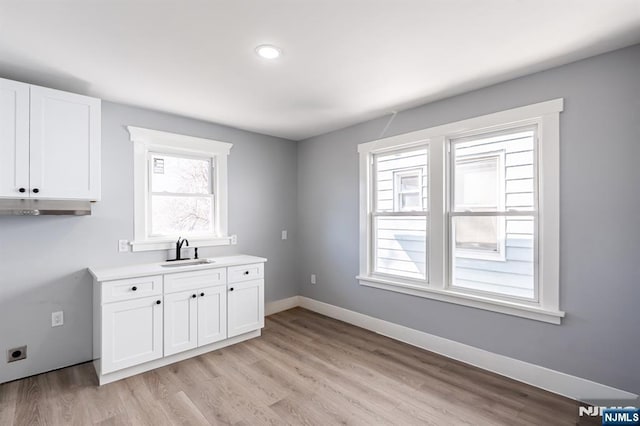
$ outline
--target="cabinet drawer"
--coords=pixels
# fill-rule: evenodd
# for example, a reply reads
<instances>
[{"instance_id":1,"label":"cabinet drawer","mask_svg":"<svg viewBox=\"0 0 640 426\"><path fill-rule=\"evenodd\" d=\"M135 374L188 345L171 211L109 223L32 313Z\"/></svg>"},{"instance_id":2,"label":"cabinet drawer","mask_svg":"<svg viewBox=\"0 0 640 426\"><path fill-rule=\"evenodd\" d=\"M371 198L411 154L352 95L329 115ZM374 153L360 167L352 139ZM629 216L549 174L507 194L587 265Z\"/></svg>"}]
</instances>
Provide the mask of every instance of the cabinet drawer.
<instances>
[{"instance_id":1,"label":"cabinet drawer","mask_svg":"<svg viewBox=\"0 0 640 426\"><path fill-rule=\"evenodd\" d=\"M162 276L149 276L143 277L102 282L102 296L101 300L103 304L111 302L135 299L156 295L162 295Z\"/></svg>"},{"instance_id":2,"label":"cabinet drawer","mask_svg":"<svg viewBox=\"0 0 640 426\"><path fill-rule=\"evenodd\" d=\"M218 285L225 285L227 281L226 268L220 268L218 269L211 269L189 272L177 273L165 275L165 293L170 293L189 290Z\"/></svg>"},{"instance_id":3,"label":"cabinet drawer","mask_svg":"<svg viewBox=\"0 0 640 426\"><path fill-rule=\"evenodd\" d=\"M263 278L264 274L264 263L255 263L257 264L252 264L230 267L228 269L229 277L228 282L230 283L248 281Z\"/></svg>"}]
</instances>

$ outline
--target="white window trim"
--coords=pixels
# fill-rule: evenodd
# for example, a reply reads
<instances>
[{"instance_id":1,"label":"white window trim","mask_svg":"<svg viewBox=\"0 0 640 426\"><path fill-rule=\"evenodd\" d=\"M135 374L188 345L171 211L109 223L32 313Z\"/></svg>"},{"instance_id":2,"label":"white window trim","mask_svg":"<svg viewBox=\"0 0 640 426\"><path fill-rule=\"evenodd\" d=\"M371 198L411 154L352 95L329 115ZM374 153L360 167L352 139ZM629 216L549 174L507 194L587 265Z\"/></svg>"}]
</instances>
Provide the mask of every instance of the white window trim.
<instances>
[{"instance_id":1,"label":"white window trim","mask_svg":"<svg viewBox=\"0 0 640 426\"><path fill-rule=\"evenodd\" d=\"M214 232L211 236L193 237L189 238L191 246L209 246L228 245L232 243L227 228L228 213L227 208L228 197L227 186L227 159L233 144L207 139L130 126L127 126L131 140L134 144L134 240L130 242L133 251L145 251L170 249L175 247L175 239L157 238L148 238L148 204L147 189L149 184L148 169L148 154L153 153L164 153L180 155L206 156L212 158L214 162L214 175L213 183L215 217Z\"/></svg>"},{"instance_id":2,"label":"white window trim","mask_svg":"<svg viewBox=\"0 0 640 426\"><path fill-rule=\"evenodd\" d=\"M363 285L541 321L559 325L565 314L559 307L559 115L563 108L563 99L561 98L407 133L358 145L359 159L359 186L360 198L359 219L360 233L359 274L356 278ZM491 298L490 296L462 293L448 286L448 245L446 207L447 196L445 192L447 152L449 140L483 132L497 131L525 125L536 125L538 130L538 141L537 150L539 170L538 179L538 253L537 257L539 292L537 302L523 302ZM427 143L429 147L429 185L430 191L428 285L419 285L397 277L372 276L372 263L370 251L372 237L370 224L372 208L371 171L370 162L373 154L387 150Z\"/></svg>"}]
</instances>

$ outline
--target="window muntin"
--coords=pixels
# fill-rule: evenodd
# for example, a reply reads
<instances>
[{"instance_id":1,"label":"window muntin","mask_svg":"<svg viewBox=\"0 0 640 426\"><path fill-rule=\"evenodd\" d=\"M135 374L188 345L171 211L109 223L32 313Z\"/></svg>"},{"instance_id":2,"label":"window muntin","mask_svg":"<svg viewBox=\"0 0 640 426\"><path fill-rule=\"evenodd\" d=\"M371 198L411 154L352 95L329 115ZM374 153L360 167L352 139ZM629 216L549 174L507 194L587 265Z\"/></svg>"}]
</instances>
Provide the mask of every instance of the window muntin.
<instances>
[{"instance_id":1,"label":"window muntin","mask_svg":"<svg viewBox=\"0 0 640 426\"><path fill-rule=\"evenodd\" d=\"M423 146L390 151L373 155L372 161L372 173L376 184L372 186L374 203L371 216L373 242L371 253L374 274L403 277L427 283L428 272L427 263L428 218L427 211L428 202L427 193L428 182L427 177L428 153L427 147Z\"/></svg>"},{"instance_id":2,"label":"window muntin","mask_svg":"<svg viewBox=\"0 0 640 426\"><path fill-rule=\"evenodd\" d=\"M535 177L536 127L510 129L492 134L481 134L451 141L451 209L449 227L451 253L450 270L450 286L458 291L478 293L491 293L496 297L513 298L536 301L538 292L535 262L536 256L537 222ZM495 158L499 168L497 172L489 172L489 158ZM469 158L486 159L484 164L477 163L475 170L469 166ZM464 198L468 189L473 193L470 202ZM473 182L471 186L466 186L469 181Z\"/></svg>"}]
</instances>

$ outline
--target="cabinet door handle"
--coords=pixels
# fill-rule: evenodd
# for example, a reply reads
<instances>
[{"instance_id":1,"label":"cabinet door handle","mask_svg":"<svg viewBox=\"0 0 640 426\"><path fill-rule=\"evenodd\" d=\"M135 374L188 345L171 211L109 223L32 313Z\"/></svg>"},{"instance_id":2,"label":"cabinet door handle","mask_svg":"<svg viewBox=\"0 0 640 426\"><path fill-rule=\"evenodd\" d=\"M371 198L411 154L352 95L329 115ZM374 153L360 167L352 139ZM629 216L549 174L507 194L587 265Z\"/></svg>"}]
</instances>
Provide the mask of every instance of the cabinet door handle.
<instances>
[{"instance_id":1,"label":"cabinet door handle","mask_svg":"<svg viewBox=\"0 0 640 426\"><path fill-rule=\"evenodd\" d=\"M234 288L232 287L228 290L230 291L234 291Z\"/></svg>"},{"instance_id":2,"label":"cabinet door handle","mask_svg":"<svg viewBox=\"0 0 640 426\"><path fill-rule=\"evenodd\" d=\"M161 300L157 300L156 303L158 305L160 305L162 303Z\"/></svg>"},{"instance_id":3,"label":"cabinet door handle","mask_svg":"<svg viewBox=\"0 0 640 426\"><path fill-rule=\"evenodd\" d=\"M39 193L39 189L38 188L34 188L33 191L35 193Z\"/></svg>"},{"instance_id":4,"label":"cabinet door handle","mask_svg":"<svg viewBox=\"0 0 640 426\"><path fill-rule=\"evenodd\" d=\"M22 187L17 190L21 193L27 192L26 191L26 189Z\"/></svg>"},{"instance_id":5,"label":"cabinet door handle","mask_svg":"<svg viewBox=\"0 0 640 426\"><path fill-rule=\"evenodd\" d=\"M244 274L245 275L249 275L250 272L249 271L245 271Z\"/></svg>"},{"instance_id":6,"label":"cabinet door handle","mask_svg":"<svg viewBox=\"0 0 640 426\"><path fill-rule=\"evenodd\" d=\"M200 294L201 297L205 296L205 294L206 293L202 292Z\"/></svg>"},{"instance_id":7,"label":"cabinet door handle","mask_svg":"<svg viewBox=\"0 0 640 426\"><path fill-rule=\"evenodd\" d=\"M135 286L134 286L130 289L133 291L137 291L137 287Z\"/></svg>"},{"instance_id":8,"label":"cabinet door handle","mask_svg":"<svg viewBox=\"0 0 640 426\"><path fill-rule=\"evenodd\" d=\"M198 295L194 294L193 293L192 298L196 298L197 296Z\"/></svg>"}]
</instances>

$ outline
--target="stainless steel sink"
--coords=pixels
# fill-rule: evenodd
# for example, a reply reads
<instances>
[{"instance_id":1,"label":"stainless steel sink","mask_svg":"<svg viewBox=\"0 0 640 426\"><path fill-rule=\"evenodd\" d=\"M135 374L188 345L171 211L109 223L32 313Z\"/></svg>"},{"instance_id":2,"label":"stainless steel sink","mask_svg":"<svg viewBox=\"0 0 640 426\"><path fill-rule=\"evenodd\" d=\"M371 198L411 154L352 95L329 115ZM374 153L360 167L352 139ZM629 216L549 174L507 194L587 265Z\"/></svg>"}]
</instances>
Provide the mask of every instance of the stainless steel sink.
<instances>
[{"instance_id":1,"label":"stainless steel sink","mask_svg":"<svg viewBox=\"0 0 640 426\"><path fill-rule=\"evenodd\" d=\"M207 264L215 263L215 261L208 259L196 259L198 260L193 260L177 261L164 263L159 266L163 267L176 267L193 266Z\"/></svg>"}]
</instances>

